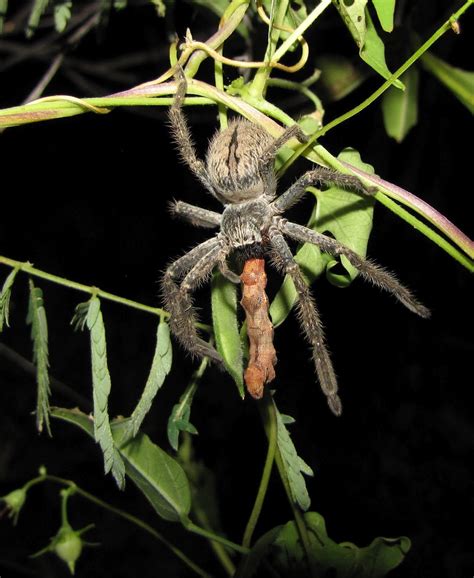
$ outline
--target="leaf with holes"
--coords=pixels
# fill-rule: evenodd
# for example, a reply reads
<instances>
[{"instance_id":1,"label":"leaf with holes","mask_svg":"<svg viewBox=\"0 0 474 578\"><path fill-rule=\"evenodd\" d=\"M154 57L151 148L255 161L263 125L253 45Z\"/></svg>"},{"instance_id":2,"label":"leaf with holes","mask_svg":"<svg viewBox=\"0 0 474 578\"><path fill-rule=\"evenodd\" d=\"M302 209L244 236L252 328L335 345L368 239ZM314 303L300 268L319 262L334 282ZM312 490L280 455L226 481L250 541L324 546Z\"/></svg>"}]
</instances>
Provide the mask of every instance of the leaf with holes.
<instances>
[{"instance_id":1,"label":"leaf with holes","mask_svg":"<svg viewBox=\"0 0 474 578\"><path fill-rule=\"evenodd\" d=\"M385 58L385 46L378 34L371 17L368 11L366 11L366 29L365 42L359 51L360 57L370 66L384 78L388 79L392 74L387 66ZM403 83L398 79L391 84L399 89L404 89Z\"/></svg>"}]
</instances>

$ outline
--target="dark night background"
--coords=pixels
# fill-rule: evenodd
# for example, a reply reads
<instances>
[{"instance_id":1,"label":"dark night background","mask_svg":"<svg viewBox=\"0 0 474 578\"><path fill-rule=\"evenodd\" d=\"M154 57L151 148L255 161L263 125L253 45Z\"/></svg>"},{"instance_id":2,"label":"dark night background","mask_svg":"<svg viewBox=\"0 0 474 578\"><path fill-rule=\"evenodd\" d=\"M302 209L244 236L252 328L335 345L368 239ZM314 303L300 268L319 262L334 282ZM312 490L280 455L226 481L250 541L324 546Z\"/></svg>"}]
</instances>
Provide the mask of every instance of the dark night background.
<instances>
[{"instance_id":1,"label":"dark night background","mask_svg":"<svg viewBox=\"0 0 474 578\"><path fill-rule=\"evenodd\" d=\"M434 313L430 321L421 320L361 280L342 291L321 280L314 287L339 379L344 410L341 418L332 417L316 382L305 343L293 318L275 333L278 356L276 398L280 411L297 418L291 430L298 451L316 473L308 482L313 509L324 515L331 538L366 546L377 536L409 536L413 543L411 552L393 577L470 578L474 570L472 541L473 491L471 467L474 438L472 399L472 289L470 273L437 247L379 204L368 254L396 273ZM88 115L6 130L0 137L1 176L0 255L33 263L41 269L148 304L159 304L157 280L167 262L209 234L183 223L172 222L165 206L173 197L218 210L218 206L178 162L166 127L164 109L141 111L117 110L106 116ZM400 146L386 136L377 103L330 133L321 143L333 153L352 145L378 174L423 198L468 234L472 235L471 118L466 108L422 70L419 122ZM205 541L157 518L130 482L124 494L118 491L110 477L104 478L99 451L83 433L64 423L53 422L53 438L37 435L34 424L35 382L25 366L0 356L0 496L34 478L39 464L147 521L216 575L221 571ZM200 432L194 443L199 458L215 473L223 528L231 540L239 542L255 496L267 444L253 400L241 402L230 378L210 368L202 382L193 404L192 422ZM215 18L179 3L176 19L158 20L147 5L112 15L109 26L89 35L67 58L98 63L119 55L148 52L148 63L134 68L124 84L102 77L99 96L148 80L165 68L167 29L191 27L205 39L216 24ZM77 497L70 500L72 526L97 525L87 538L102 545L85 551L76 568L78 578L102 576L105 568L113 577L189 576L185 567L146 534ZM150 315L103 300L112 384L111 415L131 413L146 379L153 352L156 320ZM0 575L4 578L27 576L66 577L68 569L50 555L31 561L27 556L43 547L59 527L58 487L46 484L34 488L15 528L4 518L0 523ZM90 401L91 387L87 334L74 333L69 324L75 305L88 297L39 279L35 283L44 290L49 326L51 374ZM189 380L194 366L176 345L173 369L145 422L145 431L166 450L166 424L170 412ZM50 60L39 51L35 57L0 72L0 106L19 104L37 82ZM27 278L18 276L12 298L11 327L1 335L1 342L29 360L32 348L25 320L27 304ZM461 37L448 33L435 47L433 53L462 68L472 67L468 57L473 18L463 19ZM275 475L258 529L259 534L291 519L291 512ZM411 16L420 38L427 38L449 13L444 2L421 2ZM201 152L216 125L214 110L187 111ZM381 83L374 77L347 99L326 108L330 120L361 101ZM325 26L329 47L355 54L347 34L334 16ZM61 70L48 87L46 94L85 94ZM307 200L289 213L293 221L305 222L312 205ZM73 407L78 401L55 390L52 404ZM310 165L303 162L281 182L281 190ZM198 293L198 302L207 316L208 286ZM394 47L394 66L407 55ZM285 109L284 94L275 95L276 103ZM202 67L201 79L211 72L209 65ZM403 45L403 29L396 38ZM10 270L2 266L1 279Z\"/></svg>"}]
</instances>

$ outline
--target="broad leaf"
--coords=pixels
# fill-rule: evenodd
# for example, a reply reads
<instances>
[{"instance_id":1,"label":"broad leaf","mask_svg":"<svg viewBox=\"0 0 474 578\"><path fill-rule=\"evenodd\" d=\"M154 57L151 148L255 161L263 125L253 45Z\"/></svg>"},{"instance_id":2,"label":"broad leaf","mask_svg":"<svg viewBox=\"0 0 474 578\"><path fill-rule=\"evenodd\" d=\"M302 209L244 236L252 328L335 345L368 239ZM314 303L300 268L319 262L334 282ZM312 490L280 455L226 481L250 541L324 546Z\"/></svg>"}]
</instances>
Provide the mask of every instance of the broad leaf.
<instances>
[{"instance_id":1,"label":"broad leaf","mask_svg":"<svg viewBox=\"0 0 474 578\"><path fill-rule=\"evenodd\" d=\"M359 51L360 57L370 66L384 78L388 79L392 74L387 66L385 58L385 46L378 34L371 17L368 11L366 11L366 24L367 26L364 45ZM393 86L403 90L404 87L403 83L398 79L393 82Z\"/></svg>"},{"instance_id":2,"label":"broad leaf","mask_svg":"<svg viewBox=\"0 0 474 578\"><path fill-rule=\"evenodd\" d=\"M2 289L0 293L0 331L1 333L5 324L9 328L9 315L11 292L14 281L18 272L18 269L13 269L9 274L6 279L3 285Z\"/></svg>"},{"instance_id":3,"label":"broad leaf","mask_svg":"<svg viewBox=\"0 0 474 578\"><path fill-rule=\"evenodd\" d=\"M395 5L395 0L372 0L380 23L383 29L387 32L393 32L393 25Z\"/></svg>"},{"instance_id":4,"label":"broad leaf","mask_svg":"<svg viewBox=\"0 0 474 578\"><path fill-rule=\"evenodd\" d=\"M422 63L428 71L432 73L435 77L447 87L471 113L474 113L474 72L466 71L452 66L428 52L426 52L421 58Z\"/></svg>"},{"instance_id":5,"label":"broad leaf","mask_svg":"<svg viewBox=\"0 0 474 578\"><path fill-rule=\"evenodd\" d=\"M317 203L307 226L322 233L328 233L342 243L365 257L369 237L371 232L374 201L369 197L363 197L359 194L333 186L323 191L316 191ZM322 256L318 247L307 243L298 250L295 258L310 284L326 270L327 277L333 284L343 287L347 286L357 275L357 271L343 256L339 261L326 255ZM287 276L270 306L270 316L275 327L282 323L286 318L297 300L297 294L292 280ZM358 152L352 149L345 149L337 158L372 174L374 170L370 165L363 163Z\"/></svg>"},{"instance_id":6,"label":"broad leaf","mask_svg":"<svg viewBox=\"0 0 474 578\"><path fill-rule=\"evenodd\" d=\"M308 509L310 505L310 499L303 474L310 476L314 475L312 470L298 455L285 423L289 423L288 416L282 417L273 401L274 408L276 413L277 423L277 447L281 456L290 490L292 495L293 501L304 511Z\"/></svg>"},{"instance_id":7,"label":"broad leaf","mask_svg":"<svg viewBox=\"0 0 474 578\"><path fill-rule=\"evenodd\" d=\"M138 432L144 419L151 407L154 398L164 382L171 368L172 362L172 347L169 326L164 322L160 322L157 329L156 345L151 370L140 399L130 418L128 425L128 437L134 437Z\"/></svg>"},{"instance_id":8,"label":"broad leaf","mask_svg":"<svg viewBox=\"0 0 474 578\"><path fill-rule=\"evenodd\" d=\"M172 458L144 434L140 433L132 440L122 445L127 427L127 420L120 419L112 422L112 431L116 449L124 463L127 476L134 482L160 516L169 521L175 521L186 520L191 506L190 488L187 478L182 468L176 460ZM94 439L94 424L90 417L77 410L69 410L61 408L53 408L52 415L57 418L70 422L82 429Z\"/></svg>"},{"instance_id":9,"label":"broad leaf","mask_svg":"<svg viewBox=\"0 0 474 578\"><path fill-rule=\"evenodd\" d=\"M331 576L331 578L382 578L399 565L404 559L411 546L410 540L405 537L392 539L386 538L376 538L369 546L362 548L350 543L338 544L328 537L323 517L315 512L308 512L304 517L309 545L308 552L305 551L296 525L293 521L273 529L258 540L251 552L242 563L241 567L245 565L246 573L237 572L237 577L248 578L259 575L260 567L272 567L278 575L305 578L309 576Z\"/></svg>"},{"instance_id":10,"label":"broad leaf","mask_svg":"<svg viewBox=\"0 0 474 578\"><path fill-rule=\"evenodd\" d=\"M368 0L354 0L350 2L343 0L337 0L334 2L341 16L360 50L364 47L366 34L366 13L365 8Z\"/></svg>"},{"instance_id":11,"label":"broad leaf","mask_svg":"<svg viewBox=\"0 0 474 578\"><path fill-rule=\"evenodd\" d=\"M388 135L395 139L397 142L401 142L408 133L412 127L416 125L418 118L418 88L419 72L417 67L413 66L401 77L405 86L405 91L400 91L391 86L384 94L381 105L383 114L385 129Z\"/></svg>"},{"instance_id":12,"label":"broad leaf","mask_svg":"<svg viewBox=\"0 0 474 578\"><path fill-rule=\"evenodd\" d=\"M219 273L214 273L212 281L212 314L214 331L217 349L224 361L225 367L236 383L241 397L244 398L243 367L242 350L240 336L237 319L237 289L236 285L227 280Z\"/></svg>"},{"instance_id":13,"label":"broad leaf","mask_svg":"<svg viewBox=\"0 0 474 578\"><path fill-rule=\"evenodd\" d=\"M374 200L368 196L364 196L335 186L333 186L324 191L316 191L317 202L314 214L314 228L319 232L332 235L338 241L364 257L366 255L369 236L372 228ZM338 286L343 287L347 286L358 274L357 270L349 263L345 257L341 257L340 261L330 256L326 269L326 275L329 281ZM353 149L346 149L339 154L338 159L361 169L370 174L374 173L373 167L363 162L358 152ZM340 263L345 271L337 271L336 266Z\"/></svg>"},{"instance_id":14,"label":"broad leaf","mask_svg":"<svg viewBox=\"0 0 474 578\"><path fill-rule=\"evenodd\" d=\"M33 343L33 357L36 368L37 394L36 417L36 423L38 431L42 432L44 424L49 435L51 435L49 418L50 410L49 398L51 393L50 386L49 372L48 329L42 290L34 285L33 281L30 279L29 285L30 289L27 323L31 325L31 336Z\"/></svg>"}]
</instances>

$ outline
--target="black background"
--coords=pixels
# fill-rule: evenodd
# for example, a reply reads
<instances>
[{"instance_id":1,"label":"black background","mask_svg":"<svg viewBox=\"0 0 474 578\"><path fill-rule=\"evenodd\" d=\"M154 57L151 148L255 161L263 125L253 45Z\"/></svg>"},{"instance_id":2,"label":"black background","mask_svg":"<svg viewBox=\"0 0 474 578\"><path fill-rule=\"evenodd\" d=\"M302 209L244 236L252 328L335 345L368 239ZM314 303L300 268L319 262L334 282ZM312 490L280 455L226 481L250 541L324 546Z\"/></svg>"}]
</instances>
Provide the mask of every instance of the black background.
<instances>
[{"instance_id":1,"label":"black background","mask_svg":"<svg viewBox=\"0 0 474 578\"><path fill-rule=\"evenodd\" d=\"M297 419L291 430L298 451L316 472L308 482L313 508L325 517L331 538L367 546L376 536L410 536L414 546L395 576L471 577L474 567L471 538L473 488L470 468L473 446L472 405L472 290L470 274L453 259L383 207L377 205L369 255L398 274L434 313L429 321L418 319L387 296L359 280L343 291L320 279L314 287L339 380L344 410L341 418L332 417L315 380L306 345L294 319L275 332L278 355L276 401L281 411ZM118 110L106 116L88 115L11 129L0 135L1 182L0 255L33 263L40 269L152 305L159 305L157 280L168 261L207 236L206 232L171 220L166 208L173 197L218 210L218 206L177 161L161 108L146 113ZM421 73L419 122L400 146L386 137L378 104L331 132L322 143L333 153L351 145L386 179L404 187L434 206L468 234L472 231L472 186L470 178L472 119L467 110L426 72ZM104 479L99 451L82 433L63 423L53 423L54 438L36 435L34 424L35 381L22 366L0 358L0 494L5 494L35 475L39 464L149 521L196 560L217 574L220 570L203 540L157 518L130 483L122 495L109 477ZM265 438L253 400L241 401L230 378L212 369L206 373L193 404L192 422L200 432L194 443L199 458L214 472L220 501L223 528L230 538L239 542L254 499L265 453ZM76 576L101 576L105 568L112 576L188 576L188 572L166 549L124 522L78 498L72 498L71 521L74 527L97 523L89 539L101 542L101 548L86 550L77 566ZM151 315L103 301L112 384L111 415L131 413L146 379L153 352L156 320ZM30 561L27 556L43 547L59 526L57 487L46 485L33 490L15 529L4 519L0 524L0 572L2 576L67 576L67 569L51 556ZM37 279L44 292L49 325L51 373L90 401L91 391L87 334L73 333L69 323L76 305L88 296ZM147 7L112 16L110 27L86 40L75 54L105 58L116 51L139 48L155 53L161 68L166 29ZM190 378L194 365L176 345L174 367L144 426L154 441L168 450L165 422ZM12 299L11 327L2 334L2 342L30 360L29 329L24 325L27 303L27 277L18 277ZM14 105L31 89L46 66L41 60L7 72L2 80L2 106ZM469 18L464 19L462 35L446 34L434 52L456 66L468 68ZM292 518L276 475L258 529L259 534ZM216 125L213 111L206 109L188 113L199 147L202 152ZM424 2L415 24L425 39L446 15L443 4ZM375 77L348 99L327 108L331 119L360 101L381 83ZM178 29L189 25L204 30L215 21L187 8L179 13ZM48 88L48 94L78 92L61 73ZM312 205L308 200L290 212L290 219L305 223ZM208 320L209 286L198 292L198 302ZM53 403L71 408L77 401L54 391ZM351 47L344 30L338 27L330 42ZM310 165L302 162L281 184L282 189ZM134 71L142 82L157 74L151 66ZM145 33L140 33L144 15L148 22ZM107 92L128 86L109 86ZM211 70L203 65L203 78Z\"/></svg>"}]
</instances>

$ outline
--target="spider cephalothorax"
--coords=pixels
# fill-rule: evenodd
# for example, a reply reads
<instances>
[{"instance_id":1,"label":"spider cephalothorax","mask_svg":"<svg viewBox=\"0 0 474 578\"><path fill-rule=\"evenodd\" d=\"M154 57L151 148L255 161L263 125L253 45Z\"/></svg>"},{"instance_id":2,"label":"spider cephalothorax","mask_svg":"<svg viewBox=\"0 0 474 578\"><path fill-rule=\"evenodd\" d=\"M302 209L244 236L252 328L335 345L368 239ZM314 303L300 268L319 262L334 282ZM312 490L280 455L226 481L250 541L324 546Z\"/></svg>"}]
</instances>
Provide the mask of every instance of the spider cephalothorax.
<instances>
[{"instance_id":1,"label":"spider cephalothorax","mask_svg":"<svg viewBox=\"0 0 474 578\"><path fill-rule=\"evenodd\" d=\"M228 268L227 259L234 250L252 250L271 256L271 261L279 271L291 277L298 293L297 307L303 331L312 348L312 355L321 387L333 412L338 416L341 412L341 404L337 391L337 381L325 342L323 329L317 308L308 287L288 245L285 236L302 244L308 242L333 255L344 255L363 277L391 293L410 310L423 317L429 317L429 311L392 274L331 238L303 226L288 221L280 215L302 198L309 185L330 183L365 194L368 192L359 179L322 167L316 167L304 174L280 196L276 197L275 157L280 147L295 136L303 142L306 138L297 125L287 128L279 138L274 139L262 128L246 120L232 120L224 131L216 133L210 144L205 163L197 157L188 126L182 112L182 105L186 91L186 80L180 71L175 99L169 114L173 135L183 160L211 194L225 205L222 214L178 201L172 205L173 214L188 219L193 225L219 229L215 235L175 261L167 269L162 280L162 289L165 305L171 315L170 326L173 333L189 352L198 356L206 356L218 363L222 363L222 358L216 350L198 336L190 293L206 280L216 266L231 282L240 283L240 277Z\"/></svg>"}]
</instances>

